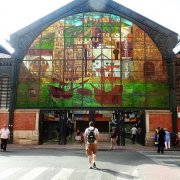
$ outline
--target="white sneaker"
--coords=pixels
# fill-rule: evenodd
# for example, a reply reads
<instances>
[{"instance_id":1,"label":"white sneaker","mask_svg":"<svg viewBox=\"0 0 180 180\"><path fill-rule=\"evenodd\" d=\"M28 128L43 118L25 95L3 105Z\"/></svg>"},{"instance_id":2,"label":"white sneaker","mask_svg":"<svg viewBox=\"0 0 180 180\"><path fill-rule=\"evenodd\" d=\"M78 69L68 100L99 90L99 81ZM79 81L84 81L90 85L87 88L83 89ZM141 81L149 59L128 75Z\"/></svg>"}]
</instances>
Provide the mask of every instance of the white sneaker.
<instances>
[{"instance_id":1,"label":"white sneaker","mask_svg":"<svg viewBox=\"0 0 180 180\"><path fill-rule=\"evenodd\" d=\"M89 165L89 169L93 169L91 165Z\"/></svg>"}]
</instances>

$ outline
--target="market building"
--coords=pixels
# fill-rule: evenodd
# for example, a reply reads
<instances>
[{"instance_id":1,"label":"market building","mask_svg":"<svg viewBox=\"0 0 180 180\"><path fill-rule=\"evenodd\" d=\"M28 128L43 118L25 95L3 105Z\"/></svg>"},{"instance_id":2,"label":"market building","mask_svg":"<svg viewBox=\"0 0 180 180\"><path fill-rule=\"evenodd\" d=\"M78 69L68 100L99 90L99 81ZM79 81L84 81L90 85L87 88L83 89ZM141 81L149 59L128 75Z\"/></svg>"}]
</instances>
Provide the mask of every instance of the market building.
<instances>
[{"instance_id":1,"label":"market building","mask_svg":"<svg viewBox=\"0 0 180 180\"><path fill-rule=\"evenodd\" d=\"M178 42L178 34L123 6L111 0L102 1L92 0L75 0L11 35L9 43L13 46L14 52L10 58L0 58L0 126L8 122L11 133L11 143L28 144L41 144L54 138L57 126L60 126L60 136L57 144L64 144L68 143L66 138L67 130L67 126L72 123L75 129L79 126L83 132L88 125L88 121L93 120L101 133L101 141L108 141L111 129L116 126L119 138L118 145L126 145L125 140L130 138L130 130L135 125L138 129L138 143L144 145L149 146L153 146L154 130L159 126L163 126L174 132L180 132L180 119L178 115L180 103L180 75L179 70L180 66L180 62L172 50Z\"/></svg>"}]
</instances>

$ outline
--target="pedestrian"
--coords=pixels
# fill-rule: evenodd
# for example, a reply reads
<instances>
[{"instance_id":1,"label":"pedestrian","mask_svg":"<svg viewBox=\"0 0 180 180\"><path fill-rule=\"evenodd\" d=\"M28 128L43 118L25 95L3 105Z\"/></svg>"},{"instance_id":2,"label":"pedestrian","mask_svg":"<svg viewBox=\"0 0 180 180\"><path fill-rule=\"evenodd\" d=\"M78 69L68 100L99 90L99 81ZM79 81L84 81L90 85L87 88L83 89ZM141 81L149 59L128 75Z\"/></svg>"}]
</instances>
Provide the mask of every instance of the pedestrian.
<instances>
[{"instance_id":1,"label":"pedestrian","mask_svg":"<svg viewBox=\"0 0 180 180\"><path fill-rule=\"evenodd\" d=\"M170 149L170 134L168 130L166 129L168 128L164 128L166 136L165 134L165 149Z\"/></svg>"},{"instance_id":2,"label":"pedestrian","mask_svg":"<svg viewBox=\"0 0 180 180\"><path fill-rule=\"evenodd\" d=\"M66 128L66 141L68 141L69 135L70 134L69 131L69 125L67 125Z\"/></svg>"},{"instance_id":3,"label":"pedestrian","mask_svg":"<svg viewBox=\"0 0 180 180\"><path fill-rule=\"evenodd\" d=\"M157 153L160 153L160 150L162 154L164 154L163 149L164 148L165 136L166 135L164 130L163 127L162 127L159 132L158 135L158 149Z\"/></svg>"},{"instance_id":4,"label":"pedestrian","mask_svg":"<svg viewBox=\"0 0 180 180\"><path fill-rule=\"evenodd\" d=\"M118 133L117 135L116 129L113 129L110 137L111 139L111 144L110 149L113 149L111 148L115 149L116 144L118 137Z\"/></svg>"},{"instance_id":5,"label":"pedestrian","mask_svg":"<svg viewBox=\"0 0 180 180\"><path fill-rule=\"evenodd\" d=\"M131 142L134 144L135 144L136 135L138 130L137 129L135 125L131 130L132 140Z\"/></svg>"},{"instance_id":6,"label":"pedestrian","mask_svg":"<svg viewBox=\"0 0 180 180\"><path fill-rule=\"evenodd\" d=\"M72 140L72 138L74 130L74 124L72 123L70 123L69 128L69 139Z\"/></svg>"},{"instance_id":7,"label":"pedestrian","mask_svg":"<svg viewBox=\"0 0 180 180\"><path fill-rule=\"evenodd\" d=\"M157 147L158 147L158 135L160 128L161 127L157 127L155 130L154 139L154 146Z\"/></svg>"},{"instance_id":8,"label":"pedestrian","mask_svg":"<svg viewBox=\"0 0 180 180\"><path fill-rule=\"evenodd\" d=\"M100 138L98 129L94 127L94 125L93 121L91 121L89 122L89 126L90 127L86 128L84 135L84 138L86 150L87 156L88 154L89 169L92 169L92 160L93 162L93 168L96 168L96 161L97 145L98 143Z\"/></svg>"},{"instance_id":9,"label":"pedestrian","mask_svg":"<svg viewBox=\"0 0 180 180\"><path fill-rule=\"evenodd\" d=\"M56 136L58 142L59 140L59 125L56 129Z\"/></svg>"},{"instance_id":10,"label":"pedestrian","mask_svg":"<svg viewBox=\"0 0 180 180\"><path fill-rule=\"evenodd\" d=\"M7 142L9 138L10 140L10 132L8 128L7 129L7 124L4 124L4 127L0 130L1 140L1 152L4 151L5 153L7 146Z\"/></svg>"},{"instance_id":11,"label":"pedestrian","mask_svg":"<svg viewBox=\"0 0 180 180\"><path fill-rule=\"evenodd\" d=\"M78 126L76 133L75 139L77 143L81 143L82 141L81 131L79 127Z\"/></svg>"}]
</instances>

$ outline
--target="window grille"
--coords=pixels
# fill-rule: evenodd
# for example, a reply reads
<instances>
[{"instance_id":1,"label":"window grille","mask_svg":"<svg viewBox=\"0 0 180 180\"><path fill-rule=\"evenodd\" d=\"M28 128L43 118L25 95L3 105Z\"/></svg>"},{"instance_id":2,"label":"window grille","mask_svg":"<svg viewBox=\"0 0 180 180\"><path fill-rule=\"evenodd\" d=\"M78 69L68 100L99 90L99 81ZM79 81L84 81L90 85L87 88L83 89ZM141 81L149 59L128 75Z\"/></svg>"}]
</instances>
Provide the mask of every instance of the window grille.
<instances>
[{"instance_id":1,"label":"window grille","mask_svg":"<svg viewBox=\"0 0 180 180\"><path fill-rule=\"evenodd\" d=\"M177 76L176 83L176 105L179 106L180 106L180 75L178 78Z\"/></svg>"},{"instance_id":2,"label":"window grille","mask_svg":"<svg viewBox=\"0 0 180 180\"><path fill-rule=\"evenodd\" d=\"M10 100L10 78L7 76L4 76L0 77L0 109L7 109L9 108Z\"/></svg>"}]
</instances>

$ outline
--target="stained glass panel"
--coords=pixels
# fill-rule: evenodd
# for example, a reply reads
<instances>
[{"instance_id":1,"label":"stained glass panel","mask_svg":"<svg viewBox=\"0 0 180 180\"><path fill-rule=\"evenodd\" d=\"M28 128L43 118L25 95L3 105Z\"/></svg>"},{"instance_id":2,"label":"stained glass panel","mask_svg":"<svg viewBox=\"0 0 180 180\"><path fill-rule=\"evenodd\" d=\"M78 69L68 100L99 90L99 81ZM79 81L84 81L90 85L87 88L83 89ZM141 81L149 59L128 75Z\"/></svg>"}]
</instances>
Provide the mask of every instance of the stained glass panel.
<instances>
[{"instance_id":1,"label":"stained glass panel","mask_svg":"<svg viewBox=\"0 0 180 180\"><path fill-rule=\"evenodd\" d=\"M59 20L51 25L38 35L26 53L20 70L17 101L17 107L52 107L56 108L61 107L137 107L149 108L156 107L167 108L169 104L168 98L167 71L160 52L150 37L139 27L128 20L112 14L96 12L75 14Z\"/></svg>"}]
</instances>

